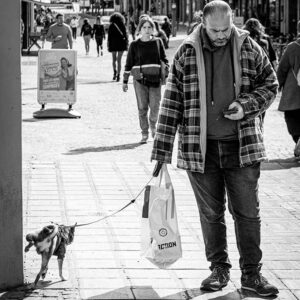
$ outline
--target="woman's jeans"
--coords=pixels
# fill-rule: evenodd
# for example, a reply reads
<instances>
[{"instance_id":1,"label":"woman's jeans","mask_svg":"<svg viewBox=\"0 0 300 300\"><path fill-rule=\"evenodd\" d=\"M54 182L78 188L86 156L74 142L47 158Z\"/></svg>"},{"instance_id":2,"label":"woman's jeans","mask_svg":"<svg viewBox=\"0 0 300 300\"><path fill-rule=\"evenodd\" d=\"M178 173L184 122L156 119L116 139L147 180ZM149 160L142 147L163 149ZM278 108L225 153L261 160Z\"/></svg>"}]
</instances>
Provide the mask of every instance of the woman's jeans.
<instances>
[{"instance_id":1,"label":"woman's jeans","mask_svg":"<svg viewBox=\"0 0 300 300\"><path fill-rule=\"evenodd\" d=\"M150 123L151 132L155 132L158 117L161 95L161 85L158 87L153 87L144 85L133 79L133 84L134 86L139 114L139 121L142 132L143 135L148 135L149 127L149 123ZM150 107L149 122L148 120L148 111Z\"/></svg>"},{"instance_id":2,"label":"woman's jeans","mask_svg":"<svg viewBox=\"0 0 300 300\"><path fill-rule=\"evenodd\" d=\"M228 255L225 218L224 216L226 199L225 192L227 193L228 205L229 210L234 220L236 239L240 257L239 263L242 270L249 271L257 269L260 265L262 254L260 247L261 231L258 192L258 180L260 176L260 163L245 167L240 167L239 162L239 141L225 141L207 140L207 150L204 173L191 172L187 171L196 198L200 216L202 230L205 246L207 260L211 263L211 268L217 265L224 265L230 268L231 264Z\"/></svg>"}]
</instances>

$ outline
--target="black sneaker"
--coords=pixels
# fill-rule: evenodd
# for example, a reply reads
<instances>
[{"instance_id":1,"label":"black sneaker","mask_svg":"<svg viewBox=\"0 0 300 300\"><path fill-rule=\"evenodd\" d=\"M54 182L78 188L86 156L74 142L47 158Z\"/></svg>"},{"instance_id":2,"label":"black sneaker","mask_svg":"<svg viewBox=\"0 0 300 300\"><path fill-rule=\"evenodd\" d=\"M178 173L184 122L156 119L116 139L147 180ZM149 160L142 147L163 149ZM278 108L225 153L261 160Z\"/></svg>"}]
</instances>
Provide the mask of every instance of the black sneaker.
<instances>
[{"instance_id":1,"label":"black sneaker","mask_svg":"<svg viewBox=\"0 0 300 300\"><path fill-rule=\"evenodd\" d=\"M253 291L254 292L261 296L266 296L277 295L279 292L277 288L273 285L268 282L266 278L265 278L259 273L258 273L254 275L242 275L241 280L242 289L247 290Z\"/></svg>"},{"instance_id":2,"label":"black sneaker","mask_svg":"<svg viewBox=\"0 0 300 300\"><path fill-rule=\"evenodd\" d=\"M219 265L214 267L210 276L204 280L203 281L200 288L204 290L213 291L217 291L221 289L226 286L227 286L228 282L229 282L230 276L229 268L222 266Z\"/></svg>"}]
</instances>

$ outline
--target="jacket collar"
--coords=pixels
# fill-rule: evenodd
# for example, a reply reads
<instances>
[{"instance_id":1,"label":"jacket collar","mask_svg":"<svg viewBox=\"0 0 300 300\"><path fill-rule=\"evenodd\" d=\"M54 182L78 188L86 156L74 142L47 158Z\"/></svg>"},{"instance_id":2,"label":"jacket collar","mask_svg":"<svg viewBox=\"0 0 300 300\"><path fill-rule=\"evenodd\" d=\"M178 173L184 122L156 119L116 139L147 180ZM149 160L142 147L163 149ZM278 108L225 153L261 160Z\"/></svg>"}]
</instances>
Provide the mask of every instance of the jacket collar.
<instances>
[{"instance_id":1,"label":"jacket collar","mask_svg":"<svg viewBox=\"0 0 300 300\"><path fill-rule=\"evenodd\" d=\"M201 29L204 28L202 23L200 25L196 27L194 31L185 39L183 43L186 44L190 44L196 47L200 46L202 44L201 41ZM240 50L243 43L246 38L249 34L249 32L238 28L234 25L233 26L233 31L232 33L237 46L238 50Z\"/></svg>"}]
</instances>

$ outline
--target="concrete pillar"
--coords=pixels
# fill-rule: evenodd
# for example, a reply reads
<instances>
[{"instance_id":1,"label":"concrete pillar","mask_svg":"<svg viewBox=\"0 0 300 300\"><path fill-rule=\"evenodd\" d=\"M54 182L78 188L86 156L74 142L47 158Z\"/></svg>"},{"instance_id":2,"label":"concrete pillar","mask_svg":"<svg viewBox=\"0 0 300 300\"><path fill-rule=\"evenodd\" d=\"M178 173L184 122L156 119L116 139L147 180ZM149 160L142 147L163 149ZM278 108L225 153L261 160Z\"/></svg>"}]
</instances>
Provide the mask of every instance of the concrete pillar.
<instances>
[{"instance_id":1,"label":"concrete pillar","mask_svg":"<svg viewBox=\"0 0 300 300\"><path fill-rule=\"evenodd\" d=\"M0 152L0 289L5 289L23 284L23 262L22 201L22 162L21 139L21 87L20 54L20 0L0 0L0 26L1 30L0 35L1 44L0 49L0 89L1 93L0 100L0 139L1 143ZM3 28L7 28L9 23L9 35Z\"/></svg>"}]
</instances>

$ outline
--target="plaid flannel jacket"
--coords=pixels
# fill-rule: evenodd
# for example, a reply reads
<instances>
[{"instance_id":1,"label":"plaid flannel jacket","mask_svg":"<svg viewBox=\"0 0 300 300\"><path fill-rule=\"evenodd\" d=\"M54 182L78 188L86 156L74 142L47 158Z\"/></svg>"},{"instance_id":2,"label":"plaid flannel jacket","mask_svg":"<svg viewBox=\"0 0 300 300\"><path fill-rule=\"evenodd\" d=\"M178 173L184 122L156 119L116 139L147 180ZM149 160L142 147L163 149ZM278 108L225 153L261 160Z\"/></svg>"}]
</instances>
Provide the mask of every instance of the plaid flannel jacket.
<instances>
[{"instance_id":1,"label":"plaid flannel jacket","mask_svg":"<svg viewBox=\"0 0 300 300\"><path fill-rule=\"evenodd\" d=\"M165 91L161 104L156 134L152 151L151 160L161 161L165 163L171 163L174 139L178 130L178 144L177 167L195 172L204 172L206 148L206 132L207 128L206 117L205 68L200 35L202 30L200 25L196 30L188 37L178 49L173 61ZM244 167L266 159L266 154L263 142L263 127L261 115L271 104L275 98L278 86L276 75L266 55L257 43L249 37L247 32L234 27L233 32L234 36L233 53L235 80L235 89L236 99L232 100L239 102L243 108L245 116L242 120L238 121L238 133L240 148L240 166Z\"/></svg>"}]
</instances>

